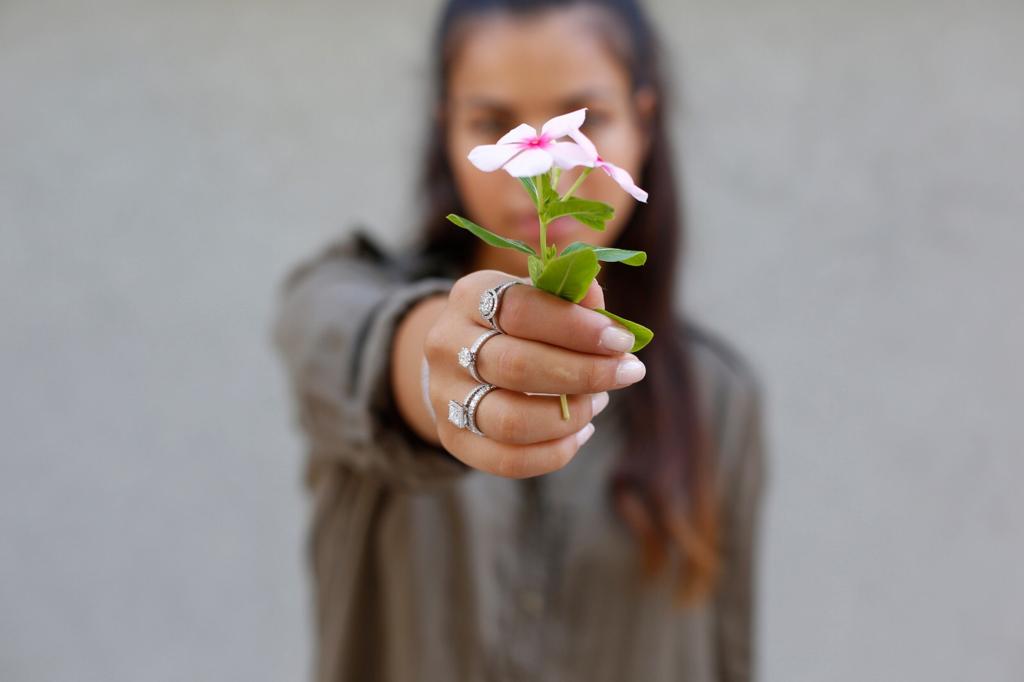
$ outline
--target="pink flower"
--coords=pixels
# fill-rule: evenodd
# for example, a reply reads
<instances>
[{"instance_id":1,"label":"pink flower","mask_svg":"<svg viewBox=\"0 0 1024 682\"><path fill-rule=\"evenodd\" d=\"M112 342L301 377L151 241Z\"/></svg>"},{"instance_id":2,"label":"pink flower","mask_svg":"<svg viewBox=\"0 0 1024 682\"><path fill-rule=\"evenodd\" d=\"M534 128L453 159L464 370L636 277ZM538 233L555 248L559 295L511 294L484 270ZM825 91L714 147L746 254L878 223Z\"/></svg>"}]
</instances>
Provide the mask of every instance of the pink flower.
<instances>
[{"instance_id":1,"label":"pink flower","mask_svg":"<svg viewBox=\"0 0 1024 682\"><path fill-rule=\"evenodd\" d=\"M568 133L572 138L587 155L587 163L579 164L591 167L600 167L626 191L639 201L646 203L649 194L635 185L631 176L626 170L602 159L591 140L576 128Z\"/></svg>"},{"instance_id":2,"label":"pink flower","mask_svg":"<svg viewBox=\"0 0 1024 682\"><path fill-rule=\"evenodd\" d=\"M591 165L588 154L575 142L557 142L559 138L575 133L584 122L586 107L573 112L555 117L543 124L540 134L531 126L523 123L507 133L494 144L476 146L467 157L478 169L489 172L502 168L514 177L532 177L549 171L554 164L565 170L581 165Z\"/></svg>"}]
</instances>

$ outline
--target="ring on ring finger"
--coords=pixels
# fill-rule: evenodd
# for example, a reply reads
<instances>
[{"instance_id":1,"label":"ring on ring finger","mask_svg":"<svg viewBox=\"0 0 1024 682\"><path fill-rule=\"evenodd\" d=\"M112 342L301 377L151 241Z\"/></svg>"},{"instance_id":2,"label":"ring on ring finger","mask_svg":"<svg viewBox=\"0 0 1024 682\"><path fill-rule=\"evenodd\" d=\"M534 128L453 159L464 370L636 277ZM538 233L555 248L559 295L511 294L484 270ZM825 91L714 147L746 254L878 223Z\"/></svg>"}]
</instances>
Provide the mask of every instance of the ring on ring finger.
<instances>
[{"instance_id":1,"label":"ring on ring finger","mask_svg":"<svg viewBox=\"0 0 1024 682\"><path fill-rule=\"evenodd\" d=\"M485 342L494 336L503 333L498 330L492 329L484 332L478 337L470 347L462 347L459 351L457 356L459 365L467 369L473 378L477 381L483 383L487 383L480 376L476 367L477 360L480 349Z\"/></svg>"}]
</instances>

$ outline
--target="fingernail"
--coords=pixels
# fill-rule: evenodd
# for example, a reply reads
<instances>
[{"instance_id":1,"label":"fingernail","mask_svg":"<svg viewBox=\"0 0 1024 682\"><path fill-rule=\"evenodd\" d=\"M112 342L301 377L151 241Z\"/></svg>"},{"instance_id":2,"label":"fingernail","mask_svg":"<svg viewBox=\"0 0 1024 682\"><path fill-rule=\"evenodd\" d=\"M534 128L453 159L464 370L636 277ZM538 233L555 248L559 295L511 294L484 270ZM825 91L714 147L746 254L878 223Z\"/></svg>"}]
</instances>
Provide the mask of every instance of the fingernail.
<instances>
[{"instance_id":1,"label":"fingernail","mask_svg":"<svg viewBox=\"0 0 1024 682\"><path fill-rule=\"evenodd\" d=\"M618 352L623 352L628 351L633 347L634 341L634 335L624 328L616 324L612 324L601 331L599 343L604 348Z\"/></svg>"},{"instance_id":2,"label":"fingernail","mask_svg":"<svg viewBox=\"0 0 1024 682\"><path fill-rule=\"evenodd\" d=\"M609 403L609 393L605 391L597 394L593 394L592 399L592 414L595 416L601 412Z\"/></svg>"},{"instance_id":3,"label":"fingernail","mask_svg":"<svg viewBox=\"0 0 1024 682\"><path fill-rule=\"evenodd\" d=\"M577 446L580 447L587 442L596 429L592 423L589 423L576 433Z\"/></svg>"},{"instance_id":4,"label":"fingernail","mask_svg":"<svg viewBox=\"0 0 1024 682\"><path fill-rule=\"evenodd\" d=\"M633 355L620 361L616 371L616 382L621 385L625 385L635 383L644 377L646 372L645 365Z\"/></svg>"}]
</instances>

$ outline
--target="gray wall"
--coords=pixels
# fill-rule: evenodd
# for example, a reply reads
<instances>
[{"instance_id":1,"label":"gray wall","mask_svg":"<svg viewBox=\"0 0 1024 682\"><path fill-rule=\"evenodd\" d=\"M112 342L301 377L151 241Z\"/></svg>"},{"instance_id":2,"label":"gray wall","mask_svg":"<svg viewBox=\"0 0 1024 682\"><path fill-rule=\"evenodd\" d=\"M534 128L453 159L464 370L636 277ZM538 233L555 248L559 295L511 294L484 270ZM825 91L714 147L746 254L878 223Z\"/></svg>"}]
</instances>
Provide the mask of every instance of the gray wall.
<instances>
[{"instance_id":1,"label":"gray wall","mask_svg":"<svg viewBox=\"0 0 1024 682\"><path fill-rule=\"evenodd\" d=\"M298 680L310 667L303 540L307 509L300 483L301 446L292 427L282 374L266 340L274 289L288 266L357 218L372 220L393 244L407 237L413 206L408 153L422 130L421 60L436 2L334 3L0 2L0 470L0 678L7 680ZM1024 7L1020 2L673 2L652 2L684 88L676 118L694 233L686 283L690 305L752 357L766 379L772 460L762 580L761 663L770 682L1019 680L1024 672L1024 497L1014 493L1024 478L1022 232Z\"/></svg>"}]
</instances>

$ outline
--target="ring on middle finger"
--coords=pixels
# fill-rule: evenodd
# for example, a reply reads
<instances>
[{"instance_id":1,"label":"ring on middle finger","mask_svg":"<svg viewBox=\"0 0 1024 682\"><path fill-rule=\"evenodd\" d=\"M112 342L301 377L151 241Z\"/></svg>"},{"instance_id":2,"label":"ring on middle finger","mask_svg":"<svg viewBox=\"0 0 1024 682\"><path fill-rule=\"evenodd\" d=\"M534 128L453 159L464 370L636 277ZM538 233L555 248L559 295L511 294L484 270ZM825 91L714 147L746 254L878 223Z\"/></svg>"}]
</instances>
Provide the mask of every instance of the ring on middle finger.
<instances>
[{"instance_id":1,"label":"ring on middle finger","mask_svg":"<svg viewBox=\"0 0 1024 682\"><path fill-rule=\"evenodd\" d=\"M500 330L492 329L484 332L478 337L470 347L462 347L458 353L458 361L461 366L467 369L473 378L479 382L486 382L480 376L476 368L476 363L481 346L492 337L502 333Z\"/></svg>"}]
</instances>

